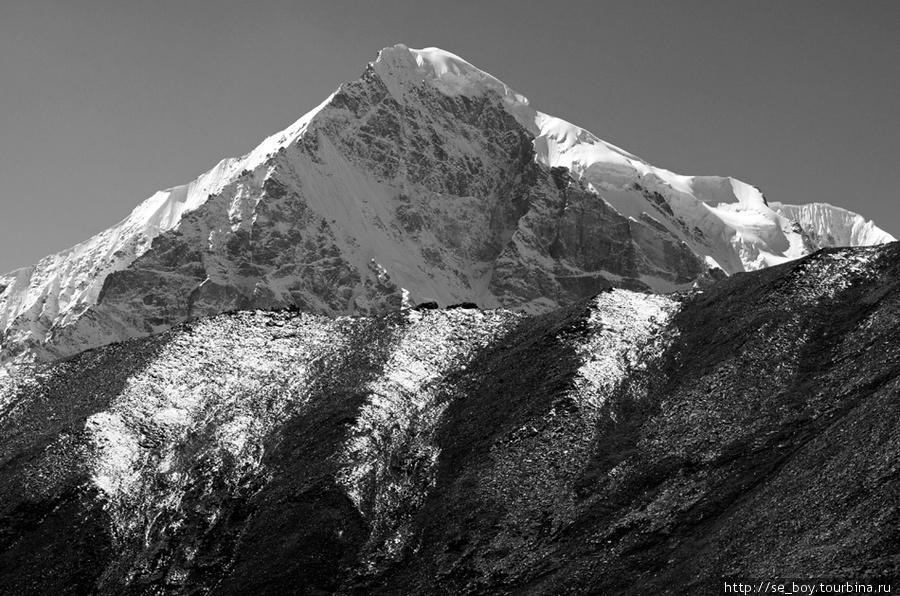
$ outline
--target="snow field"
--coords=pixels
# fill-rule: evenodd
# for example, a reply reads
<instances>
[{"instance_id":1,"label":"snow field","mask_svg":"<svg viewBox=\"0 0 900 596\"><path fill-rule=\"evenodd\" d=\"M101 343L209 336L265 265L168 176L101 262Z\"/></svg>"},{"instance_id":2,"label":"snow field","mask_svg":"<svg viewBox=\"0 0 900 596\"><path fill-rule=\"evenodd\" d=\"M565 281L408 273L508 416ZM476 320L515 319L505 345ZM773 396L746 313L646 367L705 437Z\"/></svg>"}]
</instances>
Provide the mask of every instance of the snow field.
<instances>
[{"instance_id":1,"label":"snow field","mask_svg":"<svg viewBox=\"0 0 900 596\"><path fill-rule=\"evenodd\" d=\"M140 532L147 542L158 517L177 527L184 513L179 506L190 483L195 482L198 466L211 468L233 487L245 478L260 474L264 443L287 417L299 410L308 398L306 388L314 361L333 354L343 346L338 321L306 315L292 320L281 314L242 313L233 317L202 320L186 333L180 333L146 369L129 380L123 391L107 410L91 416L85 425L92 454L89 462L93 482L103 495L113 523L113 535L127 541ZM205 435L200 452L189 446Z\"/></svg>"},{"instance_id":2,"label":"snow field","mask_svg":"<svg viewBox=\"0 0 900 596\"><path fill-rule=\"evenodd\" d=\"M661 353L664 346L655 341L657 334L677 311L680 305L668 296L638 293L622 290L615 290L598 295L588 323L591 331L587 341L576 348L584 362L576 378L575 400L589 411L598 409L629 374L641 367L645 368L648 358Z\"/></svg>"},{"instance_id":3,"label":"snow field","mask_svg":"<svg viewBox=\"0 0 900 596\"><path fill-rule=\"evenodd\" d=\"M362 408L341 456L345 466L337 479L372 527L368 548L391 557L398 555L410 537L406 518L423 503L429 489L434 486L436 466L440 451L433 439L442 415L448 406L454 389L445 385L445 378L449 373L465 368L467 362L478 350L490 344L519 316L508 312L455 309L442 311L406 311L407 323L398 327L390 355L381 375L369 384L370 397Z\"/></svg>"}]
</instances>

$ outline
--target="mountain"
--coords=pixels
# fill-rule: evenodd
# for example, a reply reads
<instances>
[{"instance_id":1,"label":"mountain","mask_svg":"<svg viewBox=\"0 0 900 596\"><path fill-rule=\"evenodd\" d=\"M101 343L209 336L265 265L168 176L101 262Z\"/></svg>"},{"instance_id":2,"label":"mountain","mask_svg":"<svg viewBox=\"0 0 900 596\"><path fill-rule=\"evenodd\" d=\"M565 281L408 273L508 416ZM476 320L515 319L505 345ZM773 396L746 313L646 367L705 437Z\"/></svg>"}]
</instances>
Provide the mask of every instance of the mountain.
<instances>
[{"instance_id":1,"label":"mountain","mask_svg":"<svg viewBox=\"0 0 900 596\"><path fill-rule=\"evenodd\" d=\"M665 296L614 289L541 315L471 309L410 309L372 317L329 317L293 311L245 311L188 322L160 334L94 349L55 363L26 366L0 379L0 593L21 595L456 594L480 595L721 594L723 577L863 578L900 576L900 441L900 242L874 248L826 249L796 261L726 279L702 290Z\"/></svg>"},{"instance_id":2,"label":"mountain","mask_svg":"<svg viewBox=\"0 0 900 596\"><path fill-rule=\"evenodd\" d=\"M238 309L295 307L316 314L375 314L426 301L512 308L531 313L547 312L611 287L664 292L689 288L698 280L762 268L805 255L823 246L876 244L893 238L855 214L836 207L769 204L758 189L730 177L679 176L654 166L570 123L534 110L525 97L458 57L438 49L413 50L399 45L382 50L357 81L343 85L317 108L243 157L225 160L192 183L154 194L120 223L77 246L0 277L0 361L51 360L119 340L161 332L182 321Z\"/></svg>"}]
</instances>

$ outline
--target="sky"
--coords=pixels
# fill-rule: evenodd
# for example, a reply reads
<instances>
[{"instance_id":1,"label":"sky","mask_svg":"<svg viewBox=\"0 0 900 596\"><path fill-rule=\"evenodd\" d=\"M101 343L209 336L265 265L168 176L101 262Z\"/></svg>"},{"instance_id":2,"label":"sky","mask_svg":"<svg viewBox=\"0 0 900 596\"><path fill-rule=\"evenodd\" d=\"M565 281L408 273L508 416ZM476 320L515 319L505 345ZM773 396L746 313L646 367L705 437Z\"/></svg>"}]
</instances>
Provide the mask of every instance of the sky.
<instances>
[{"instance_id":1,"label":"sky","mask_svg":"<svg viewBox=\"0 0 900 596\"><path fill-rule=\"evenodd\" d=\"M3 0L0 4L0 273L24 266L80 242L125 218L134 207L157 191L189 182L224 158L243 155L314 108L342 83L357 79L380 49L400 42L414 48L436 46L456 54L507 83L540 111L568 120L662 168L681 174L732 176L759 187L769 200L789 203L826 202L857 211L900 238L897 173L900 162L900 34L900 2L889 1L584 1L524 2L520 0L239 1Z\"/></svg>"}]
</instances>

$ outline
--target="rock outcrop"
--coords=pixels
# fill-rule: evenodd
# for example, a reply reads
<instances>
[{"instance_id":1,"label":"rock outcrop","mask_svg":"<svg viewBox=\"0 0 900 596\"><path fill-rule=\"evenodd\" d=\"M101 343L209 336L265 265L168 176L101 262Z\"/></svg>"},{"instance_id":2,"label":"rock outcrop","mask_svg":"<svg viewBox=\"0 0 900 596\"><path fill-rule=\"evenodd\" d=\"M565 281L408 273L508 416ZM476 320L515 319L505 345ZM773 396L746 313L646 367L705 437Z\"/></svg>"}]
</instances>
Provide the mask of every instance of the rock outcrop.
<instances>
[{"instance_id":1,"label":"rock outcrop","mask_svg":"<svg viewBox=\"0 0 900 596\"><path fill-rule=\"evenodd\" d=\"M900 573L900 485L897 478L900 375L900 243L869 249L827 249L797 261L725 279L702 291L664 296L614 289L541 315L470 308L408 310L375 317L329 317L292 311L247 311L191 321L164 332L0 376L0 594L215 594L719 594L725 577L897 577Z\"/></svg>"}]
</instances>

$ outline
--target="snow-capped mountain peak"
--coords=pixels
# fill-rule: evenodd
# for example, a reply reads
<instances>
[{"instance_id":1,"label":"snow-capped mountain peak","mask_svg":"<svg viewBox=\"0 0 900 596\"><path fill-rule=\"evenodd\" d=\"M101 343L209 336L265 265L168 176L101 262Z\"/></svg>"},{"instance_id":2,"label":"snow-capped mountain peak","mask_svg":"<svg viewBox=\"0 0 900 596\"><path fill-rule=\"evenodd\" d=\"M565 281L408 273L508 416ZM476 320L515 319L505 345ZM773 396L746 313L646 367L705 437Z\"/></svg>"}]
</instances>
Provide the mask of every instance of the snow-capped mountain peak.
<instances>
[{"instance_id":1,"label":"snow-capped mountain peak","mask_svg":"<svg viewBox=\"0 0 900 596\"><path fill-rule=\"evenodd\" d=\"M426 82L440 90L444 95L473 97L487 93L495 93L505 100L510 106L528 106L527 99L513 91L499 79L479 69L455 54L433 47L421 49L411 49L401 43L380 51L377 58L370 66L379 75L397 99L401 98L409 87L401 88L398 83L407 83L413 86Z\"/></svg>"},{"instance_id":2,"label":"snow-capped mountain peak","mask_svg":"<svg viewBox=\"0 0 900 596\"><path fill-rule=\"evenodd\" d=\"M540 312L610 287L662 291L688 288L712 266L728 274L773 265L833 244L858 245L891 241L892 237L856 214L823 204L796 207L767 201L757 188L733 178L679 175L657 167L569 122L534 110L525 97L458 56L436 48L414 49L398 45L383 49L358 80L344 84L316 108L239 159L226 159L191 183L156 193L116 225L77 246L0 277L0 360L35 356L48 360L121 339L158 332L182 320L235 309L294 307L326 314L374 313L421 301L468 302Z\"/></svg>"},{"instance_id":3,"label":"snow-capped mountain peak","mask_svg":"<svg viewBox=\"0 0 900 596\"><path fill-rule=\"evenodd\" d=\"M621 190L629 185L639 184L649 189L681 194L702 204L720 224L717 232L731 236L730 243L738 246L738 260L734 259L733 250L712 250L687 238L683 238L695 251L712 260L719 267L729 273L777 264L807 254L809 247L792 227L790 219L770 208L758 188L732 178L685 176L657 167L569 122L534 110L526 97L511 89L501 81L454 54L435 48L415 50L401 44L382 50L374 67L387 83L396 99L404 96L397 83L397 79L419 83L427 82L448 96L461 95L469 97L493 92L503 99L504 108L534 137L535 160L551 168L563 166L597 192ZM674 201L676 216L688 221L706 216L693 201L682 202ZM875 243L890 241L891 237L881 230L871 236ZM639 204L625 210L647 213L646 205Z\"/></svg>"}]
</instances>

